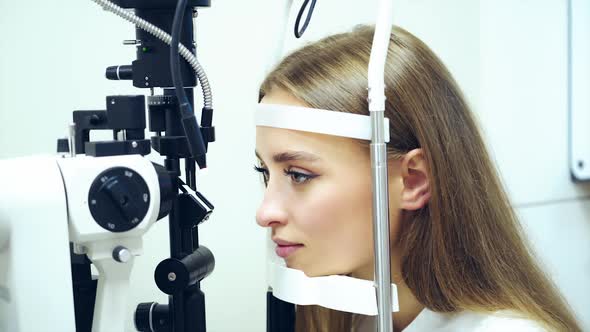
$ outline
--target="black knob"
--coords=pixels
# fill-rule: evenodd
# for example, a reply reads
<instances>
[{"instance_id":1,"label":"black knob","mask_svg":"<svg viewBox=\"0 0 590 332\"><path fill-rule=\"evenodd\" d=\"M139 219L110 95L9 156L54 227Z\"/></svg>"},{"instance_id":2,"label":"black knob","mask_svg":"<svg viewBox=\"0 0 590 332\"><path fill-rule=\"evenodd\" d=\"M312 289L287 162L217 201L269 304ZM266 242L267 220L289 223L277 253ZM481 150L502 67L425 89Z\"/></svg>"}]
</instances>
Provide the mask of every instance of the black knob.
<instances>
[{"instance_id":1,"label":"black knob","mask_svg":"<svg viewBox=\"0 0 590 332\"><path fill-rule=\"evenodd\" d=\"M136 330L142 332L152 332L150 316L151 316L150 312L151 312L153 308L157 303L153 302L148 303L141 303L137 306L134 317L134 321Z\"/></svg>"},{"instance_id":2,"label":"black knob","mask_svg":"<svg viewBox=\"0 0 590 332\"><path fill-rule=\"evenodd\" d=\"M183 136L182 128L180 126L180 122L177 118L179 113L177 100L176 96L166 95L160 95L156 96L151 96L147 97L147 101L149 118L149 130L152 132L162 132L166 131L168 135L174 135Z\"/></svg>"},{"instance_id":3,"label":"black knob","mask_svg":"<svg viewBox=\"0 0 590 332\"><path fill-rule=\"evenodd\" d=\"M200 281L208 276L214 270L215 264L215 260L211 251L207 248L203 246L199 246L197 250L181 259L171 258L166 259L160 262L156 268L154 275L156 284L161 291L170 295L183 291L190 286Z\"/></svg>"},{"instance_id":4,"label":"black knob","mask_svg":"<svg viewBox=\"0 0 590 332\"><path fill-rule=\"evenodd\" d=\"M141 332L167 332L171 331L170 313L167 304L159 304L155 302L150 302L148 303L141 303L137 306L134 317L135 329Z\"/></svg>"},{"instance_id":5,"label":"black knob","mask_svg":"<svg viewBox=\"0 0 590 332\"><path fill-rule=\"evenodd\" d=\"M120 66L111 66L106 69L106 73L105 75L107 79L112 80L129 80L133 79L133 73L132 66L130 65L124 65Z\"/></svg>"},{"instance_id":6,"label":"black knob","mask_svg":"<svg viewBox=\"0 0 590 332\"><path fill-rule=\"evenodd\" d=\"M89 191L88 202L91 213L96 222L102 227L112 232L123 232L134 228L146 217L150 202L150 196L149 189L144 179L136 172L128 168L122 167L115 167L107 170L101 173L94 181Z\"/></svg>"}]
</instances>

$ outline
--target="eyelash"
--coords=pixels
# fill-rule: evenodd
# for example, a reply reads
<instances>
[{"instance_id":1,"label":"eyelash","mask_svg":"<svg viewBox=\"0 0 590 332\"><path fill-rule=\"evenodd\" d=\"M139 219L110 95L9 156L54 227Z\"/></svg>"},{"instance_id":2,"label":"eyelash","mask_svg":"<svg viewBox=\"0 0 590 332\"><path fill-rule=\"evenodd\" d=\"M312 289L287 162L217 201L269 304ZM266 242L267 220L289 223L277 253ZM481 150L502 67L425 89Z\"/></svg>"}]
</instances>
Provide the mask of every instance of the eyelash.
<instances>
[{"instance_id":1,"label":"eyelash","mask_svg":"<svg viewBox=\"0 0 590 332\"><path fill-rule=\"evenodd\" d=\"M290 169L284 169L284 174L291 177L295 184L303 184L307 182L316 177L318 176L316 175L307 174L303 173L289 170ZM254 170L262 174L264 178L265 184L267 184L269 179L269 173L268 169L262 167L256 166L254 166ZM297 182L294 177L300 177L304 179L300 182Z\"/></svg>"}]
</instances>

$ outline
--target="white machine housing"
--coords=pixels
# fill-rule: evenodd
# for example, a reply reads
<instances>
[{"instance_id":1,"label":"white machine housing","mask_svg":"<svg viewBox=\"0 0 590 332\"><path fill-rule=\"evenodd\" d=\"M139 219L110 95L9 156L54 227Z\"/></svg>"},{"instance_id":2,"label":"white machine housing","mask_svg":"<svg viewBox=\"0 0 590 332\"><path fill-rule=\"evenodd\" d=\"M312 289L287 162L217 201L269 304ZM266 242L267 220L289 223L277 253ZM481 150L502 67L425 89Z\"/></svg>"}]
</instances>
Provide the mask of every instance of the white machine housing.
<instances>
[{"instance_id":1,"label":"white machine housing","mask_svg":"<svg viewBox=\"0 0 590 332\"><path fill-rule=\"evenodd\" d=\"M130 274L134 256L142 254L142 236L157 219L160 208L160 191L158 177L154 167L149 160L140 156L92 157L81 155L73 158L64 158L56 156L40 156L11 159L0 161L0 261L0 331L22 332L46 330L48 326L57 331L75 331L75 323L69 242L75 243L75 247L87 254L99 273L92 332L124 331ZM143 178L149 189L149 207L145 218L129 231L114 233L98 225L92 216L88 207L88 193L93 182L103 171L116 167L130 168ZM120 261L114 260L113 249L124 247L128 255Z\"/></svg>"}]
</instances>

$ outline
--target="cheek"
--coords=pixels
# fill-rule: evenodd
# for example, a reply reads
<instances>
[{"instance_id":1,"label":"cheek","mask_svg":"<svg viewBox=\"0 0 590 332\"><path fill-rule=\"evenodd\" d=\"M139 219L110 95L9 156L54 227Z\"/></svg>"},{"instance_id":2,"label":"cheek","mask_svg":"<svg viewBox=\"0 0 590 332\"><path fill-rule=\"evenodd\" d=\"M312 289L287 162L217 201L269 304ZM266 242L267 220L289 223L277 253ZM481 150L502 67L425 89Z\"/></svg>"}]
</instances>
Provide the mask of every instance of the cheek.
<instances>
[{"instance_id":1,"label":"cheek","mask_svg":"<svg viewBox=\"0 0 590 332\"><path fill-rule=\"evenodd\" d=\"M305 208L301 208L298 218L301 229L312 242L313 246L348 251L358 251L367 244L372 245L371 208L372 204L370 186L368 190L359 190L358 187L352 188L344 188L340 186L323 186L314 197L310 199Z\"/></svg>"}]
</instances>

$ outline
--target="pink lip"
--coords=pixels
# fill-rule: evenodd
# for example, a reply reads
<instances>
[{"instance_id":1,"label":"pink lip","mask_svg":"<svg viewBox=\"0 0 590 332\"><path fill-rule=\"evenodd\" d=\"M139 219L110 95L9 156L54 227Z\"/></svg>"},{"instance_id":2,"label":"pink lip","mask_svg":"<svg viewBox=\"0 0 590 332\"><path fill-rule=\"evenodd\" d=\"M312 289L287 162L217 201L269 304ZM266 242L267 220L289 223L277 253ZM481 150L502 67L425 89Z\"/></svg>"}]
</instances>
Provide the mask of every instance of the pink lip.
<instances>
[{"instance_id":1,"label":"pink lip","mask_svg":"<svg viewBox=\"0 0 590 332\"><path fill-rule=\"evenodd\" d=\"M298 245L302 243L295 243L283 240L279 238L275 238L271 239L278 245L281 246L285 246Z\"/></svg>"},{"instance_id":2,"label":"pink lip","mask_svg":"<svg viewBox=\"0 0 590 332\"><path fill-rule=\"evenodd\" d=\"M276 238L272 239L277 245L275 251L278 256L282 258L286 258L293 253L304 246L303 244L299 243L294 243L283 240Z\"/></svg>"},{"instance_id":3,"label":"pink lip","mask_svg":"<svg viewBox=\"0 0 590 332\"><path fill-rule=\"evenodd\" d=\"M294 252L304 246L301 244L297 244L299 245L290 245L286 246L278 245L275 250L276 254L280 257L282 258L286 258Z\"/></svg>"}]
</instances>

